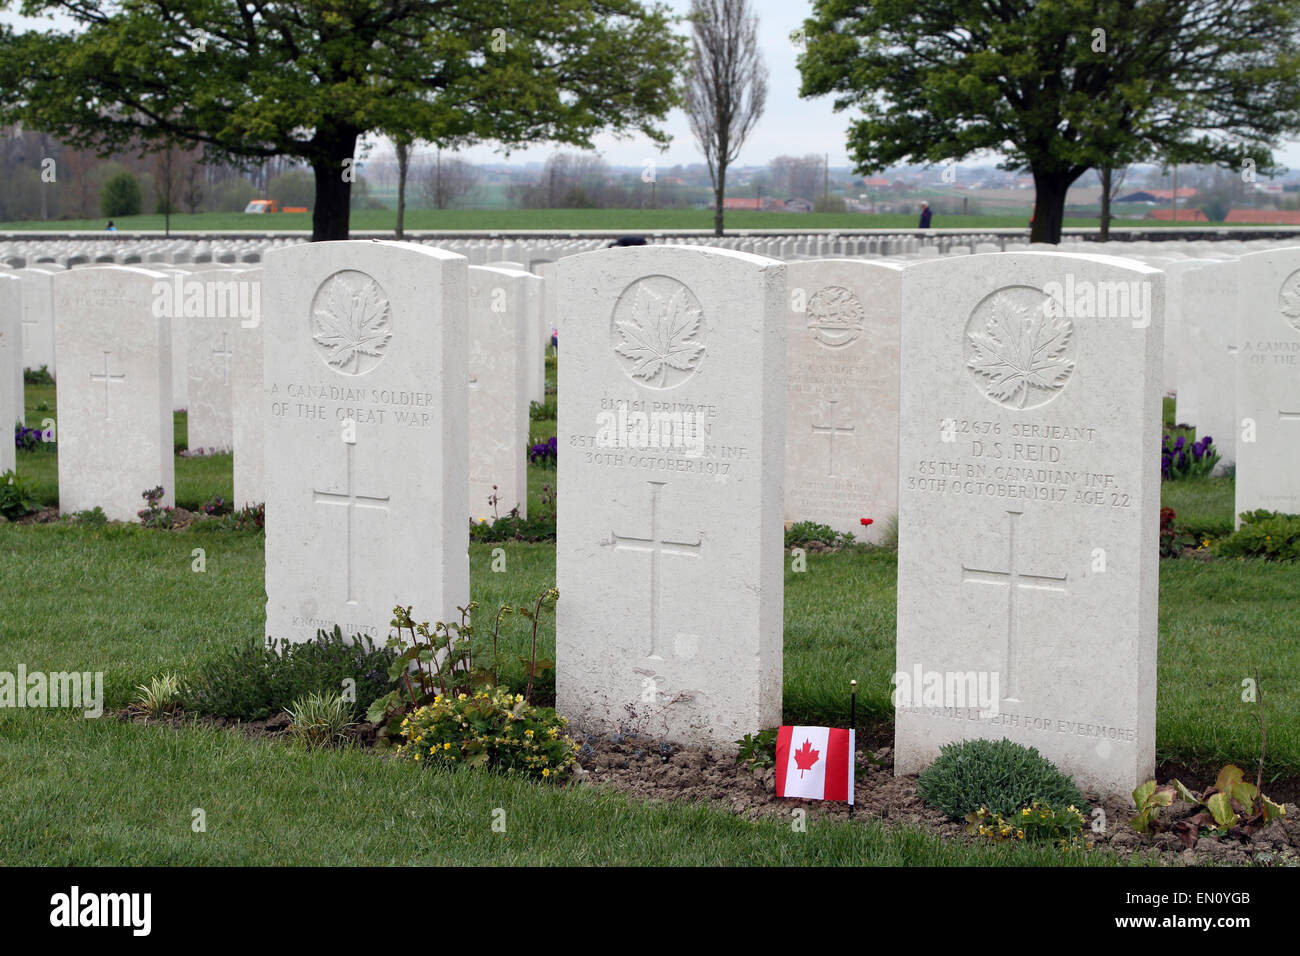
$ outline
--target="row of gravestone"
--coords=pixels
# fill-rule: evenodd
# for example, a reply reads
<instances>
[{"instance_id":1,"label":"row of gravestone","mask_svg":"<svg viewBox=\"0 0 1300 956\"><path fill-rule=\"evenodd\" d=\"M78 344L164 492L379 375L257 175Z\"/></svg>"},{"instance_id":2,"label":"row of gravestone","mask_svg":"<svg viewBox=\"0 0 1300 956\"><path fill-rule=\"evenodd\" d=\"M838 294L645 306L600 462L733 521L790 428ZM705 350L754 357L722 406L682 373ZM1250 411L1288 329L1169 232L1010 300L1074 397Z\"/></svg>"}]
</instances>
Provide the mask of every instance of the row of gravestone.
<instances>
[{"instance_id":1,"label":"row of gravestone","mask_svg":"<svg viewBox=\"0 0 1300 956\"><path fill-rule=\"evenodd\" d=\"M874 541L886 525L878 520L895 512L895 496L889 491L894 458L880 417L896 414L896 363L889 344L895 339L897 267L884 262L828 262L797 260L791 264L791 313L796 322L805 320L820 346L835 340L835 347L803 353L794 339L786 395L795 423L786 488L786 517L792 520L815 520ZM1238 261L1224 258L1230 249L1250 247L1249 243L1129 244L1122 247L1166 273L1168 302L1164 355L1164 390L1178 393L1178 418L1215 437L1224 467L1236 463L1235 437L1240 429L1252 441L1261 426L1267 434L1292 421L1287 411L1276 418L1236 414L1236 318ZM172 277L165 311L176 318L171 327L173 405L188 409L191 449L230 449L235 443L230 365L239 337L227 320L237 315L241 326L257 325L258 271L233 272L189 265L163 267ZM554 284L520 273L507 281L525 286L516 295L498 284L484 307L504 319L520 312L506 303L518 299L527 315L526 398L521 401L504 388L477 389L478 372L470 386L479 401L512 406L515 418L526 403L544 397L542 352L556 318ZM53 342L53 286L56 273L32 267L12 273L23 280L22 363L32 369L44 364L57 374ZM510 468L494 477L516 436L513 431L490 434L473 470L473 513L487 514L494 484L499 503L527 505ZM1256 489L1246 480L1242 507L1268 504L1294 508L1298 502L1266 484ZM1296 356L1258 341L1248 343L1249 362L1286 367ZM473 358L480 365L498 354L507 338L488 336ZM237 493L239 501L260 500L256 482L249 480ZM1216 260L1177 255L1175 250L1219 254ZM875 523L865 533L858 525L868 509ZM1258 314L1257 304L1243 299L1243 314ZM504 407L493 409L488 421L504 421ZM554 263L539 263L538 270L553 277ZM1181 383L1171 372L1184 366ZM196 338L193 354L189 342L191 328ZM652 425L633 416L639 428ZM1251 396L1243 407L1259 403Z\"/></svg>"},{"instance_id":2,"label":"row of gravestone","mask_svg":"<svg viewBox=\"0 0 1300 956\"><path fill-rule=\"evenodd\" d=\"M264 434L261 270L153 271L130 267L103 267L46 273L33 269L0 276L0 419L23 422L24 392L19 346L48 334L49 363L58 369L56 418L61 509L68 513L99 506L113 520L134 520L143 490L160 485L166 490L162 505L174 503L174 451L172 417L178 380L185 387L190 451L234 450L234 500L239 505L264 502ZM472 441L468 469L474 513L483 516L515 507L526 517L527 497L525 447L529 432L529 403L544 390L544 349L540 332L541 278L512 269L472 267L465 303L469 323L468 382ZM300 322L324 348L335 350L370 319L366 302L343 284L333 310L318 309ZM427 409L397 401L392 413L398 421L427 420ZM295 410L318 399L307 384L288 385ZM0 453L0 473L15 467L14 445L9 442ZM384 416L357 403L355 421L362 426ZM337 352L356 361L365 361L365 347ZM31 422L46 433L55 419ZM42 322L23 307L42 307Z\"/></svg>"},{"instance_id":3,"label":"row of gravestone","mask_svg":"<svg viewBox=\"0 0 1300 956\"><path fill-rule=\"evenodd\" d=\"M1039 254L966 257L899 267L858 261L782 263L728 250L653 247L595 253L559 263L553 289L568 331L560 387L561 500L557 529L559 706L588 725L636 716L669 737L726 743L780 719L782 612L781 530L790 494L813 506L838 493L830 480L886 472L870 495L897 495L899 516L898 669L915 693L898 701L898 769L916 769L945 741L971 735L1009 736L1034 745L1092 787L1124 790L1149 775L1153 758L1158 462L1165 275L1129 260ZM260 409L267 507L267 635L306 640L321 626L381 635L397 602L448 618L468 597L464 515L471 510L468 462L472 435L474 295L466 259L426 247L388 243L300 245L268 255L262 306L263 366L236 389ZM61 278L60 356L59 403L61 505L75 511L79 488L142 458L157 466L127 483L134 495L170 466L170 418L163 392L169 323L101 282L108 270L75 270ZM1240 260L1251 316L1240 319L1255 353L1285 357L1300 339L1285 310L1298 252L1281 249ZM1295 372L1278 363L1238 363L1239 409L1286 424L1296 392ZM134 372L156 383L121 420L114 418ZM1286 455L1277 432L1259 432L1259 472ZM1127 312L1110 307L1116 289L1130 289ZM1300 471L1272 471L1284 493ZM98 460L76 450L97 440ZM156 433L159 454L138 446Z\"/></svg>"},{"instance_id":4,"label":"row of gravestone","mask_svg":"<svg viewBox=\"0 0 1300 956\"><path fill-rule=\"evenodd\" d=\"M787 456L838 470L831 448L851 443L834 406L787 404L787 363L842 383L897 354L897 370L876 380L879 408L862 396L863 428L896 463L899 529L897 668L917 690L898 699L896 767L903 774L926 764L945 742L972 736L1007 737L1035 746L1087 786L1114 792L1131 789L1154 769L1162 274L1135 263L1098 257L1031 254L945 260L881 272L855 288L831 262L801 266L726 250L652 247L595 253L563 261L556 279L566 332L559 387L560 496L557 526L557 694L559 710L586 727L631 721L664 738L723 744L781 720L784 496ZM414 604L421 618L450 620L469 595L465 515L469 485L453 466L467 455L466 261L435 249L368 243L296 247L268 255L265 278L267 635L306 641L321 627L384 636L394 604ZM1151 288L1151 312L1139 323L1079 310L1044 291L1065 283L1137 283ZM302 318L337 313L339 301L364 302L369 319L331 347ZM895 313L894 325L867 330L830 306L851 294ZM816 321L794 320L788 303L805 291ZM829 415L800 436L799 414L814 408ZM865 346L857 359L839 359L858 341Z\"/></svg>"}]
</instances>

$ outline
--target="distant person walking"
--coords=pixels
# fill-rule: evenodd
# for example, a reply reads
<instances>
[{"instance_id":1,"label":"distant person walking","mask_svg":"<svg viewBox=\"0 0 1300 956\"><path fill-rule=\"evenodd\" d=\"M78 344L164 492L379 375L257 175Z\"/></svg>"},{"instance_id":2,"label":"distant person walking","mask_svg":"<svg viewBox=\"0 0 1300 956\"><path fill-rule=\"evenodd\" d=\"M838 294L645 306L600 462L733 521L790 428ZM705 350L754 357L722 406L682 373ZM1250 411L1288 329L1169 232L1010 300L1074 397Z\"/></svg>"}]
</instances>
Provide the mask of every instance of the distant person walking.
<instances>
[{"instance_id":1,"label":"distant person walking","mask_svg":"<svg viewBox=\"0 0 1300 956\"><path fill-rule=\"evenodd\" d=\"M112 220L108 220L106 227L106 231L111 231L115 232L117 230Z\"/></svg>"},{"instance_id":2,"label":"distant person walking","mask_svg":"<svg viewBox=\"0 0 1300 956\"><path fill-rule=\"evenodd\" d=\"M932 212L927 202L923 201L921 205L921 210L919 224L918 228L925 229L930 228Z\"/></svg>"}]
</instances>

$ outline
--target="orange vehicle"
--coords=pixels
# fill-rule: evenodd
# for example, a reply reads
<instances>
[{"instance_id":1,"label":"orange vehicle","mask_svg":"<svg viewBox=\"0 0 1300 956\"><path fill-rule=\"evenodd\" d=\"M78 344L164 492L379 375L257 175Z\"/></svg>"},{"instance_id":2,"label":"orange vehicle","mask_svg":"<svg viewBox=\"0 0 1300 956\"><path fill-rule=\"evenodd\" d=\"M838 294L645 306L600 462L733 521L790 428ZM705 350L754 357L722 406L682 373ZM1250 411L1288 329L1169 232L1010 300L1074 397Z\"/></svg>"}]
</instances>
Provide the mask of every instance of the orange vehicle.
<instances>
[{"instance_id":1,"label":"orange vehicle","mask_svg":"<svg viewBox=\"0 0 1300 956\"><path fill-rule=\"evenodd\" d=\"M255 214L284 212L288 213L308 213L308 207L296 207L288 206L280 207L276 200L259 199L250 201L243 212Z\"/></svg>"}]
</instances>

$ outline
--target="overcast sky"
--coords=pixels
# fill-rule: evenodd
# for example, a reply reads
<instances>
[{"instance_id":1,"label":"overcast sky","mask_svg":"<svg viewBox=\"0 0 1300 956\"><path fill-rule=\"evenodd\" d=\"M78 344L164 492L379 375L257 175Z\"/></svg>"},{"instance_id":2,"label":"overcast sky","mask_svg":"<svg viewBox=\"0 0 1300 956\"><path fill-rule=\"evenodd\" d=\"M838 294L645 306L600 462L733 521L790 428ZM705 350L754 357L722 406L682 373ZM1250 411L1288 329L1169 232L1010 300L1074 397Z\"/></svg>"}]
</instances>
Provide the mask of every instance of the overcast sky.
<instances>
[{"instance_id":1,"label":"overcast sky","mask_svg":"<svg viewBox=\"0 0 1300 956\"><path fill-rule=\"evenodd\" d=\"M739 165L761 165L780 155L828 154L832 166L849 165L844 139L854 112L834 113L830 96L807 100L799 98L800 76L795 64L798 52L788 35L802 24L812 7L806 0L750 0L759 17L759 37L764 61L769 71L767 109L741 151ZM664 127L673 139L667 151L661 155L649 141L641 137L618 141L611 136L596 137L595 145L609 164L619 166L639 166L647 159L654 159L660 167L701 162L703 158L695 142L684 114L678 109L669 115ZM549 144L512 152L510 162L542 162L559 147ZM461 155L474 162L501 161L502 155L488 144L464 151ZM1277 150L1278 161L1291 168L1300 167L1300 143L1290 142ZM681 15L688 11L691 0L666 0L668 6ZM988 155L969 159L962 165L990 165L1000 157ZM25 22L11 12L1 12L0 21L12 23ZM387 145L380 145L376 152L388 152Z\"/></svg>"}]
</instances>

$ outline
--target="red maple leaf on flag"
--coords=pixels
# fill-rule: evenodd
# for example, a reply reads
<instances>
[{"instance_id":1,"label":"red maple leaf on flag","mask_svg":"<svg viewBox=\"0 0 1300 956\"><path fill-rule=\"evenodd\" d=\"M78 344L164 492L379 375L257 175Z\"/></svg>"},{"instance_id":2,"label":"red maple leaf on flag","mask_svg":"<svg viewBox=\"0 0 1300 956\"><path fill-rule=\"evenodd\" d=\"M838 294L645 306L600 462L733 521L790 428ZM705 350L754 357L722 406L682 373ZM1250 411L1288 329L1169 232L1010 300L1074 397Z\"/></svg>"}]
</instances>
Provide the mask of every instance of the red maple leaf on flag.
<instances>
[{"instance_id":1,"label":"red maple leaf on flag","mask_svg":"<svg viewBox=\"0 0 1300 956\"><path fill-rule=\"evenodd\" d=\"M804 771L812 768L819 758L819 751L811 747L810 741L806 739L800 749L794 751L793 756L796 763L800 770L800 776L803 777Z\"/></svg>"}]
</instances>

